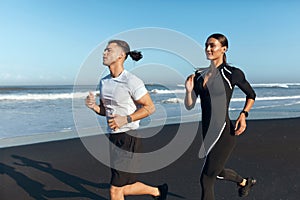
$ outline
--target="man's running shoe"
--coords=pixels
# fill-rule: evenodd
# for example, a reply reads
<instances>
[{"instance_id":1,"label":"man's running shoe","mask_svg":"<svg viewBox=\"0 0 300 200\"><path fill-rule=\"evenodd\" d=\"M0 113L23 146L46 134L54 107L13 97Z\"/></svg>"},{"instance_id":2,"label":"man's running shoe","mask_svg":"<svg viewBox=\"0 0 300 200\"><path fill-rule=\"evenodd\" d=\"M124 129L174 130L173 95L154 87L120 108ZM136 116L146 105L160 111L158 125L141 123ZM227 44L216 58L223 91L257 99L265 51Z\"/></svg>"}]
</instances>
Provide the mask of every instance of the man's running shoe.
<instances>
[{"instance_id":1,"label":"man's running shoe","mask_svg":"<svg viewBox=\"0 0 300 200\"><path fill-rule=\"evenodd\" d=\"M241 197L245 197L248 196L249 193L252 187L256 184L256 180L252 177L248 178L247 179L246 184L245 186L241 186L238 191L239 192L239 196Z\"/></svg>"}]
</instances>

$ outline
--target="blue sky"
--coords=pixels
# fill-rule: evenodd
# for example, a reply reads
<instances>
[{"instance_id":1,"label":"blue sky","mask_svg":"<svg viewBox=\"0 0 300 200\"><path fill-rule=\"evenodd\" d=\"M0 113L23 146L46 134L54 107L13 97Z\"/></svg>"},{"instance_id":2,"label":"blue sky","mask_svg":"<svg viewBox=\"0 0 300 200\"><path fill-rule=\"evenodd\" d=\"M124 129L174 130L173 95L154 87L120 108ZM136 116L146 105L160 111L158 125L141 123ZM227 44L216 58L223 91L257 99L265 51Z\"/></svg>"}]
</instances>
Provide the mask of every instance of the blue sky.
<instances>
[{"instance_id":1,"label":"blue sky","mask_svg":"<svg viewBox=\"0 0 300 200\"><path fill-rule=\"evenodd\" d=\"M281 1L276 0L230 1L194 1L190 0L180 1L169 0L161 1L156 0L148 1L144 0L112 1L90 0L85 1L63 0L0 0L0 85L58 84L73 84L79 72L81 67L92 51L104 41L122 32L134 29L148 27L158 27L173 30L183 34L202 45L210 34L217 32L225 34L229 40L228 61L234 65L242 68L250 81L255 83L282 82L299 82L300 66L300 42L299 38L300 32L300 2L295 0ZM179 70L184 76L192 72L191 68L182 68L182 63L175 64L174 59L170 65L175 71ZM156 82L154 78L158 72L155 66L148 74L148 81ZM161 60L169 58L162 55Z\"/></svg>"}]
</instances>

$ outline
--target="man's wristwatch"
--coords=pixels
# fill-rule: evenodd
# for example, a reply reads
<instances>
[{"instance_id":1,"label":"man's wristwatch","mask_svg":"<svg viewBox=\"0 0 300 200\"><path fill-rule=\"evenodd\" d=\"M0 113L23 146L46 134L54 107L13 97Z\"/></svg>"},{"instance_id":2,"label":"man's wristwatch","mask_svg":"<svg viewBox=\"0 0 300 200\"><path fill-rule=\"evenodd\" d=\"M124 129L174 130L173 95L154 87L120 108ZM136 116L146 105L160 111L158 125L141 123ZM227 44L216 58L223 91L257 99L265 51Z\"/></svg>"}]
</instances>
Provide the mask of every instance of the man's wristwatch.
<instances>
[{"instance_id":1,"label":"man's wristwatch","mask_svg":"<svg viewBox=\"0 0 300 200\"><path fill-rule=\"evenodd\" d=\"M127 115L127 122L130 123L132 122L132 117L131 119L130 115Z\"/></svg>"},{"instance_id":2,"label":"man's wristwatch","mask_svg":"<svg viewBox=\"0 0 300 200\"><path fill-rule=\"evenodd\" d=\"M248 113L248 112L244 110L240 112L240 114L244 113L246 118L247 118L249 114Z\"/></svg>"}]
</instances>

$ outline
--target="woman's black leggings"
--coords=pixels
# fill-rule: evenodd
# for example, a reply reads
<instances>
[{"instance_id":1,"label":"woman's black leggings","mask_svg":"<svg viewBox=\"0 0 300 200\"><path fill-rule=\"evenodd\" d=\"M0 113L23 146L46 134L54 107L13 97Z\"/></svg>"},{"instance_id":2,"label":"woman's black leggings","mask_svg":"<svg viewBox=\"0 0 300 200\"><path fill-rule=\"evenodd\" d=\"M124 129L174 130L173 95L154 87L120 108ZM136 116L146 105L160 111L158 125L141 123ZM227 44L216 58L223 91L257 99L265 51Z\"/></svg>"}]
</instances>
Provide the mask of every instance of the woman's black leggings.
<instances>
[{"instance_id":1,"label":"woman's black leggings","mask_svg":"<svg viewBox=\"0 0 300 200\"><path fill-rule=\"evenodd\" d=\"M231 153L234 148L236 139L234 133L233 125L230 123L228 123L223 131L221 136L215 145L211 150L207 156L205 162L202 172L200 180L202 189L202 200L214 200L214 185L217 178L220 179L232 181L237 183L241 183L244 179L234 171L230 169L225 169L224 167Z\"/></svg>"}]
</instances>

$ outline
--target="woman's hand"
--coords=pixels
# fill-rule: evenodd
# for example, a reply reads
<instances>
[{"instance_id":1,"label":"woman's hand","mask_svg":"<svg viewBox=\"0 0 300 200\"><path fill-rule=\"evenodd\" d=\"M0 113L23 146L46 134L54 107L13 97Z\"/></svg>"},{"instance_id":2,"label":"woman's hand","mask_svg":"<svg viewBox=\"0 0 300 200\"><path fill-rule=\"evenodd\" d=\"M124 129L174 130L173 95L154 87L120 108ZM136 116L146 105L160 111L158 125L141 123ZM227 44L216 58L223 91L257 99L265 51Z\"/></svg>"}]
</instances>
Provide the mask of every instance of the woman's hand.
<instances>
[{"instance_id":1,"label":"woman's hand","mask_svg":"<svg viewBox=\"0 0 300 200\"><path fill-rule=\"evenodd\" d=\"M244 114L241 114L238 118L235 125L235 135L239 135L243 133L246 129L246 118Z\"/></svg>"},{"instance_id":2,"label":"woman's hand","mask_svg":"<svg viewBox=\"0 0 300 200\"><path fill-rule=\"evenodd\" d=\"M195 74L191 74L193 75L190 75L187 79L185 83L186 92L189 93L191 93L193 91L194 85L194 80Z\"/></svg>"},{"instance_id":3,"label":"woman's hand","mask_svg":"<svg viewBox=\"0 0 300 200\"><path fill-rule=\"evenodd\" d=\"M245 130L247 125L246 124L246 117L245 113L241 112L236 122L235 129L235 134L238 135L242 134ZM255 100L250 98L246 100L245 105L243 109L243 111L245 111L249 112L253 105Z\"/></svg>"}]
</instances>

